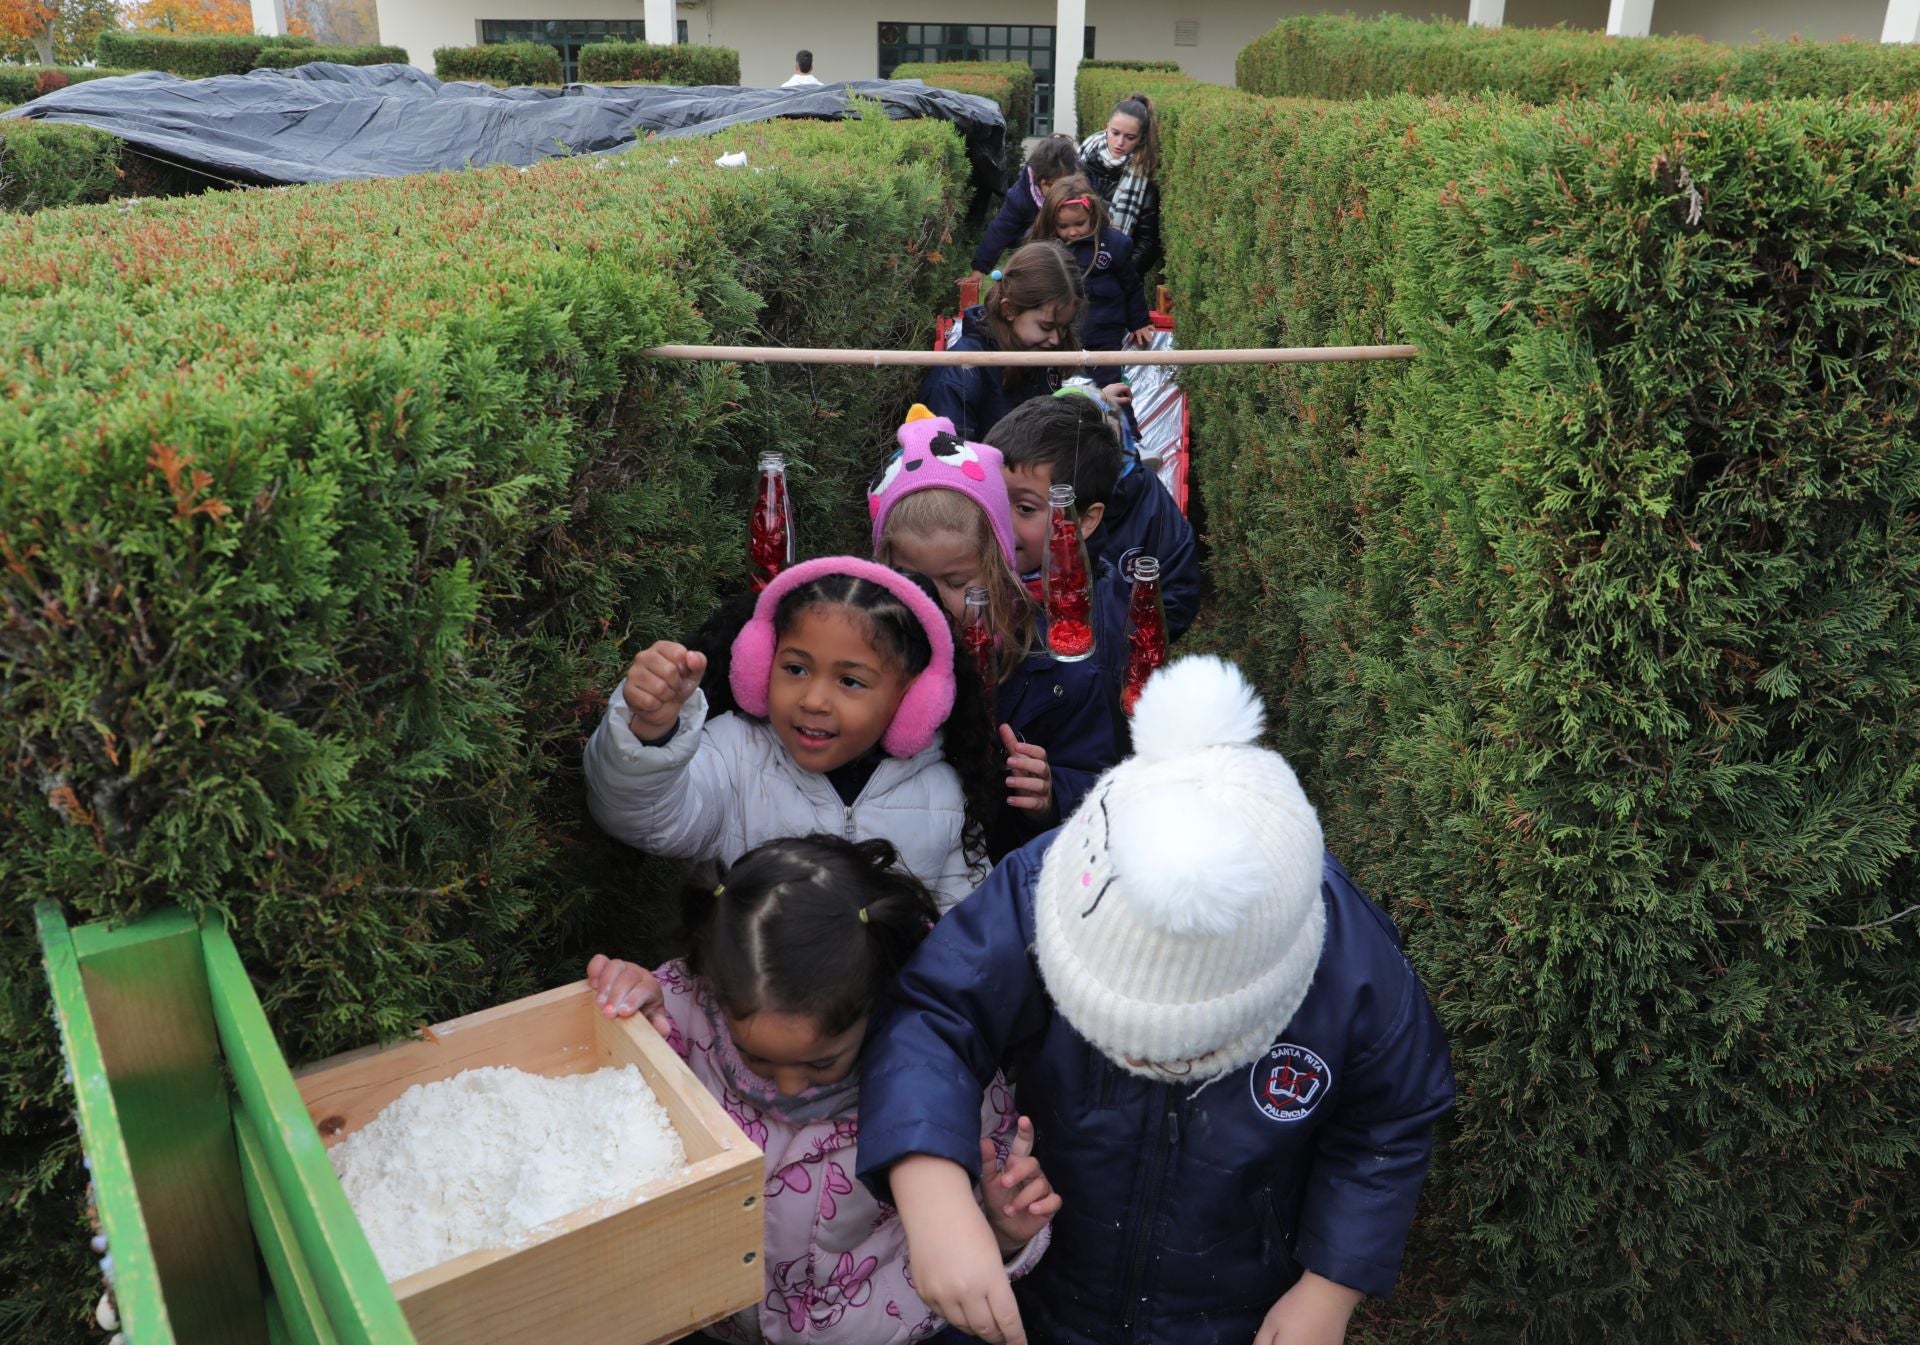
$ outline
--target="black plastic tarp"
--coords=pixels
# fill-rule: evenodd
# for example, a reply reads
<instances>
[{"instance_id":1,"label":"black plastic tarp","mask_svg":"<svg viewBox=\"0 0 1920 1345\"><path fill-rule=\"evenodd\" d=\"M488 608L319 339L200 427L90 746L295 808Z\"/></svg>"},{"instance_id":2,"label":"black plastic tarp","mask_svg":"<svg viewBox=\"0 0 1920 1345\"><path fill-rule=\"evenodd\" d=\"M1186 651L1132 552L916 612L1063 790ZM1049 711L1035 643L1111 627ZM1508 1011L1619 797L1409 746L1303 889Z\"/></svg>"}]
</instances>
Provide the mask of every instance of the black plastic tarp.
<instances>
[{"instance_id":1,"label":"black plastic tarp","mask_svg":"<svg viewBox=\"0 0 1920 1345\"><path fill-rule=\"evenodd\" d=\"M75 83L3 115L97 127L157 156L227 179L249 183L286 184L421 173L490 164L526 165L553 156L615 151L650 133L665 137L704 135L748 122L778 118L842 119L854 114L854 98L876 101L892 119L935 118L953 122L965 140L977 184L994 184L1004 145L1005 123L997 105L984 98L906 81L860 81L793 89L569 85L562 89L498 88L474 83L444 83L407 64L354 67L318 62L295 68L195 80L154 72Z\"/></svg>"}]
</instances>

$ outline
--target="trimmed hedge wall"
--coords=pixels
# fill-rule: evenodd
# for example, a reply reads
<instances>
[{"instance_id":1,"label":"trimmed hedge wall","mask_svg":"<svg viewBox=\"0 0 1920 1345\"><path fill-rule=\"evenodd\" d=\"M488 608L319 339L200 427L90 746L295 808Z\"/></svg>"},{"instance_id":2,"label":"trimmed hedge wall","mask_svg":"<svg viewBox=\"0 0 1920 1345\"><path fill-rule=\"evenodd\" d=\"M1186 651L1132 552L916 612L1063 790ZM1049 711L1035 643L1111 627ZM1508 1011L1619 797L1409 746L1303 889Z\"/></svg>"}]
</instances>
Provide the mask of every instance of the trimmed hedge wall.
<instances>
[{"instance_id":1,"label":"trimmed hedge wall","mask_svg":"<svg viewBox=\"0 0 1920 1345\"><path fill-rule=\"evenodd\" d=\"M1345 99L1367 95L1495 92L1538 103L1600 92L1620 78L1642 93L1682 97L1836 97L1853 94L1891 99L1920 91L1920 46L1863 42L1764 42L1726 46L1688 37L1613 38L1599 33L1566 29L1474 28L1452 20L1366 19L1326 15L1286 19L1240 52L1237 65L1238 87L1257 94Z\"/></svg>"},{"instance_id":2,"label":"trimmed hedge wall","mask_svg":"<svg viewBox=\"0 0 1920 1345\"><path fill-rule=\"evenodd\" d=\"M1077 69L1084 72L1122 70L1162 73L1181 73L1181 68L1178 61L1118 58L1114 59L1091 59L1081 61Z\"/></svg>"},{"instance_id":3,"label":"trimmed hedge wall","mask_svg":"<svg viewBox=\"0 0 1920 1345\"><path fill-rule=\"evenodd\" d=\"M66 85L95 79L137 73L129 69L97 67L57 66L51 67L29 66L22 67L0 66L0 104L21 104Z\"/></svg>"},{"instance_id":4,"label":"trimmed hedge wall","mask_svg":"<svg viewBox=\"0 0 1920 1345\"><path fill-rule=\"evenodd\" d=\"M1024 62L910 62L896 67L889 78L902 80L917 79L927 84L988 98L1001 108L1007 127L1007 151L1010 167L1023 162L1020 142L1030 134L1034 86L1033 70Z\"/></svg>"},{"instance_id":5,"label":"trimmed hedge wall","mask_svg":"<svg viewBox=\"0 0 1920 1345\"><path fill-rule=\"evenodd\" d=\"M823 553L864 539L862 488L909 400L914 370L789 370L640 362L634 351L663 340L924 346L943 273L936 260L968 179L963 147L943 122L842 122L735 127L726 141L777 172L727 173L673 143L612 157L156 203L124 218L108 206L0 223L0 544L8 787L0 792L1 1134L6 1135L0 1273L9 1287L9 1341L68 1342L99 1289L80 1224L80 1173L32 933L31 902L56 896L77 920L173 903L228 912L284 1049L296 1062L577 977L584 946L634 947L623 926L641 911L631 858L586 818L578 751L635 646L691 627L745 579L745 514L760 450L789 453L804 546Z\"/></svg>"},{"instance_id":6,"label":"trimmed hedge wall","mask_svg":"<svg viewBox=\"0 0 1920 1345\"><path fill-rule=\"evenodd\" d=\"M55 207L98 203L117 198L148 198L198 194L206 189L208 178L136 151L114 136L91 128L38 121L0 119L0 213L30 213Z\"/></svg>"},{"instance_id":7,"label":"trimmed hedge wall","mask_svg":"<svg viewBox=\"0 0 1920 1345\"><path fill-rule=\"evenodd\" d=\"M384 64L407 64L409 59L405 48L375 44L301 47L276 47L263 50L256 59L255 69L287 69L318 61L322 61L349 66L368 66Z\"/></svg>"},{"instance_id":8,"label":"trimmed hedge wall","mask_svg":"<svg viewBox=\"0 0 1920 1345\"><path fill-rule=\"evenodd\" d=\"M1217 604L1242 616L1224 636L1269 696L1279 745L1301 769L1335 848L1392 911L1451 1036L1461 1090L1426 1192L1402 1295L1368 1317L1364 1339L1406 1341L1798 1342L1913 1339L1920 1268L1920 968L1913 915L1920 773L1920 218L1913 195L1920 113L1913 104L1688 104L1614 96L1534 110L1509 102L1269 100L1168 79L1160 86L1167 244L1183 345L1217 347L1411 341L1424 350L1414 363L1194 371L1188 380ZM1134 75L1083 80L1081 106L1104 109Z\"/></svg>"},{"instance_id":9,"label":"trimmed hedge wall","mask_svg":"<svg viewBox=\"0 0 1920 1345\"><path fill-rule=\"evenodd\" d=\"M436 77L444 81L473 80L495 82L512 86L561 83L563 67L558 49L542 43L503 43L435 49L434 56Z\"/></svg>"},{"instance_id":10,"label":"trimmed hedge wall","mask_svg":"<svg viewBox=\"0 0 1920 1345\"><path fill-rule=\"evenodd\" d=\"M122 144L116 137L92 128L15 120L0 120L0 212L29 212L61 206L102 201L115 194L120 180L118 163Z\"/></svg>"},{"instance_id":11,"label":"trimmed hedge wall","mask_svg":"<svg viewBox=\"0 0 1920 1345\"><path fill-rule=\"evenodd\" d=\"M243 73L255 67L262 52L275 47L313 49L316 45L311 38L289 36L271 37L252 35L181 35L145 30L111 30L101 33L94 44L100 64L133 71L159 70L191 78Z\"/></svg>"},{"instance_id":12,"label":"trimmed hedge wall","mask_svg":"<svg viewBox=\"0 0 1920 1345\"><path fill-rule=\"evenodd\" d=\"M734 49L683 44L656 44L637 42L609 42L584 45L579 53L579 80L590 83L644 82L691 86L714 85L737 86L741 84L739 53Z\"/></svg>"}]
</instances>

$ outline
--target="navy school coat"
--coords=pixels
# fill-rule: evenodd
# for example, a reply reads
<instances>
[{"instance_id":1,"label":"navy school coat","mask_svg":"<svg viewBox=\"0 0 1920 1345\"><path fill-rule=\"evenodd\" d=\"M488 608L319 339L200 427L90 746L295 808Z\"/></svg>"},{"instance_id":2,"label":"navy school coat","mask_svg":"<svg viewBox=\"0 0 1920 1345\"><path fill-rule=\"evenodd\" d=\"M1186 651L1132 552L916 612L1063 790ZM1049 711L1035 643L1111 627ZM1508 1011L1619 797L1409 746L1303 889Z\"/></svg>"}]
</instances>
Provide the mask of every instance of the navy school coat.
<instances>
[{"instance_id":1,"label":"navy school coat","mask_svg":"<svg viewBox=\"0 0 1920 1345\"><path fill-rule=\"evenodd\" d=\"M1002 368L948 366L930 368L921 383L918 400L935 415L950 419L963 439L982 442L990 428L1029 397L1048 395L1060 387L1059 369L1032 368L1015 370L1011 388L1005 385ZM986 323L984 306L976 305L963 312L959 336L947 346L953 350L996 350Z\"/></svg>"},{"instance_id":2,"label":"navy school coat","mask_svg":"<svg viewBox=\"0 0 1920 1345\"><path fill-rule=\"evenodd\" d=\"M1042 824L1049 828L1072 813L1100 775L1120 760L1120 750L1111 705L1118 691L1107 688L1099 663L1097 644L1095 658L1065 664L1040 651L1032 654L994 694L997 720L1010 725L1021 740L1046 749L1058 812Z\"/></svg>"},{"instance_id":3,"label":"navy school coat","mask_svg":"<svg viewBox=\"0 0 1920 1345\"><path fill-rule=\"evenodd\" d=\"M1025 242L1039 211L1031 168L1023 168L1018 178L1005 194L1001 208L990 223L972 258L974 270L984 273L990 272L1004 252L1018 247Z\"/></svg>"},{"instance_id":4,"label":"navy school coat","mask_svg":"<svg viewBox=\"0 0 1920 1345\"><path fill-rule=\"evenodd\" d=\"M1270 1307L1306 1269L1375 1296L1391 1289L1430 1157L1435 1123L1454 1099L1450 1060L1442 1031L1388 921L1330 855L1324 861L1325 942L1315 981L1299 1009L1257 1061L1200 1088L1141 1079L1107 1062L1052 1008L1030 950L1034 937L1033 892L1050 834L1007 857L978 891L947 914L911 960L873 1020L863 1062L858 1176L886 1200L888 1168L912 1153L947 1157L978 1178L978 1114L982 1089L1003 1061L1016 1071L1019 1109L1035 1120L1037 1156L1063 1201L1048 1254L1018 1290L1030 1338L1068 1345L1249 1345Z\"/></svg>"},{"instance_id":5,"label":"navy school coat","mask_svg":"<svg viewBox=\"0 0 1920 1345\"><path fill-rule=\"evenodd\" d=\"M1118 351L1129 333L1149 324L1149 312L1142 283L1132 261L1132 243L1126 234L1110 228L1103 230L1097 246L1091 236L1067 246L1084 277L1088 303L1079 326L1086 350Z\"/></svg>"}]
</instances>

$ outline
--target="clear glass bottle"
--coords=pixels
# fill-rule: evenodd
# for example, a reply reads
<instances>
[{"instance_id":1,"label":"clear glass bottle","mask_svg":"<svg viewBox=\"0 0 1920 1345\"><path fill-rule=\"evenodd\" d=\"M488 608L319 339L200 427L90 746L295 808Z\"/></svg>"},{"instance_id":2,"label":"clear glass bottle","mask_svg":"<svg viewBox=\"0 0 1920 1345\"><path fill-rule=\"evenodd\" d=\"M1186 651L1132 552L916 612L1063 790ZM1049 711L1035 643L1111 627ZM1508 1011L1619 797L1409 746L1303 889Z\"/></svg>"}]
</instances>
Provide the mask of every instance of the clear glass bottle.
<instances>
[{"instance_id":1,"label":"clear glass bottle","mask_svg":"<svg viewBox=\"0 0 1920 1345\"><path fill-rule=\"evenodd\" d=\"M1081 661L1094 654L1095 636L1092 615L1091 571L1075 519L1073 487L1058 483L1049 488L1049 533L1043 568L1044 605L1048 624L1046 633L1048 652L1061 662Z\"/></svg>"},{"instance_id":2,"label":"clear glass bottle","mask_svg":"<svg viewBox=\"0 0 1920 1345\"><path fill-rule=\"evenodd\" d=\"M750 519L749 559L752 588L757 592L764 589L779 573L795 561L796 537L784 455L778 452L765 452L759 458L756 491Z\"/></svg>"},{"instance_id":3,"label":"clear glass bottle","mask_svg":"<svg viewBox=\"0 0 1920 1345\"><path fill-rule=\"evenodd\" d=\"M1168 634L1160 585L1160 566L1156 556L1142 555L1133 559L1132 582L1127 621L1127 661L1121 691L1121 704L1125 713L1131 716L1141 692L1154 671L1166 662L1168 647Z\"/></svg>"},{"instance_id":4,"label":"clear glass bottle","mask_svg":"<svg viewBox=\"0 0 1920 1345\"><path fill-rule=\"evenodd\" d=\"M996 683L995 643L991 620L991 602L988 588L975 585L965 589L960 634L962 644L971 656L980 675L989 723L993 724Z\"/></svg>"}]
</instances>

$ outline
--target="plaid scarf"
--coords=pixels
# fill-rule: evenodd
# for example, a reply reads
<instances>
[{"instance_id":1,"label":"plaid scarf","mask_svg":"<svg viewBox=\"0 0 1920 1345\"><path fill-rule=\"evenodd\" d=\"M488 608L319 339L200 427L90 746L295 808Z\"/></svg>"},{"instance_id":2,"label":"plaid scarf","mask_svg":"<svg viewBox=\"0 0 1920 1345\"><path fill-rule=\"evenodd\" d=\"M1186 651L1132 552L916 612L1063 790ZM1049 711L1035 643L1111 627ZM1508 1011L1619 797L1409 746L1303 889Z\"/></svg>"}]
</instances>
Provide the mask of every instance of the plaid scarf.
<instances>
[{"instance_id":1,"label":"plaid scarf","mask_svg":"<svg viewBox=\"0 0 1920 1345\"><path fill-rule=\"evenodd\" d=\"M1127 170L1127 157L1115 157L1109 151L1106 133L1102 130L1087 138L1081 145L1080 154L1083 161L1095 159L1109 171L1120 173L1109 204L1112 228L1131 237L1146 201L1150 179Z\"/></svg>"}]
</instances>

